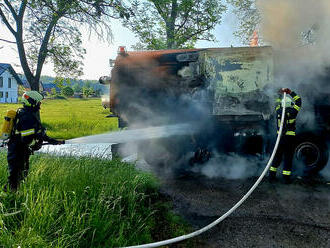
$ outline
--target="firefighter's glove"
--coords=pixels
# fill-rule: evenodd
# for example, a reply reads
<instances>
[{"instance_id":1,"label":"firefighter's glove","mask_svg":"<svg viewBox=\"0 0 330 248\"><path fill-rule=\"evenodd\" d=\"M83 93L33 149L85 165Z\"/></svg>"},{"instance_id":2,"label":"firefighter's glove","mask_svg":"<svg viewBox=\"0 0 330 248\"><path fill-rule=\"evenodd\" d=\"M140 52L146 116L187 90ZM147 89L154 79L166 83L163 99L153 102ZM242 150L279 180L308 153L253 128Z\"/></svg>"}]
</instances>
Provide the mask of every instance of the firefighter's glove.
<instances>
[{"instance_id":1,"label":"firefighter's glove","mask_svg":"<svg viewBox=\"0 0 330 248\"><path fill-rule=\"evenodd\" d=\"M282 93L291 94L292 91L288 88L282 88L281 91Z\"/></svg>"},{"instance_id":2,"label":"firefighter's glove","mask_svg":"<svg viewBox=\"0 0 330 248\"><path fill-rule=\"evenodd\" d=\"M41 149L42 145L43 144L37 143L35 144L30 147L32 150L33 151L37 151Z\"/></svg>"},{"instance_id":3,"label":"firefighter's glove","mask_svg":"<svg viewBox=\"0 0 330 248\"><path fill-rule=\"evenodd\" d=\"M40 139L38 140L34 143L34 144L30 146L30 149L33 151L31 152L36 151L37 151L41 149L42 147L43 141L44 140Z\"/></svg>"}]
</instances>

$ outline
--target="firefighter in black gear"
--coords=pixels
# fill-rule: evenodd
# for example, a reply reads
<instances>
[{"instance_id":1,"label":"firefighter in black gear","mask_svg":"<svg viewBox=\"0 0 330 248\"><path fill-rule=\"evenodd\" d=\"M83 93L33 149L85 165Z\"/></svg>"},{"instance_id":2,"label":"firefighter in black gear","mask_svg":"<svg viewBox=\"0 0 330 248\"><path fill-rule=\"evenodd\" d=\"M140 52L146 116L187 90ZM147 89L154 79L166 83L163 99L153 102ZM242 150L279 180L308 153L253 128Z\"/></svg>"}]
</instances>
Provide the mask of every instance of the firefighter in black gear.
<instances>
[{"instance_id":1,"label":"firefighter in black gear","mask_svg":"<svg viewBox=\"0 0 330 248\"><path fill-rule=\"evenodd\" d=\"M285 183L291 183L292 163L294 152L295 146L295 142L296 118L301 108L302 102L301 97L294 92L287 88L283 88L280 90L280 94L287 93L286 102L282 103L281 95L276 101L276 105L277 127L277 132L279 132L281 121L282 109L282 104L285 104L285 114L283 126L282 136L279 145L269 172L269 178L270 182L275 181L276 177L277 170L283 158L284 158L282 171L283 177Z\"/></svg>"},{"instance_id":2,"label":"firefighter in black gear","mask_svg":"<svg viewBox=\"0 0 330 248\"><path fill-rule=\"evenodd\" d=\"M47 136L45 130L41 124L39 113L40 106L43 96L36 91L29 91L24 93L22 97L23 107L18 109L14 122L14 126L8 142L8 150L7 159L9 171L8 183L11 190L16 191L19 185L19 182L27 176L29 168L29 157L35 151L41 148L43 141L46 141L51 144L57 145L58 144L64 144L64 141L59 141Z\"/></svg>"}]
</instances>

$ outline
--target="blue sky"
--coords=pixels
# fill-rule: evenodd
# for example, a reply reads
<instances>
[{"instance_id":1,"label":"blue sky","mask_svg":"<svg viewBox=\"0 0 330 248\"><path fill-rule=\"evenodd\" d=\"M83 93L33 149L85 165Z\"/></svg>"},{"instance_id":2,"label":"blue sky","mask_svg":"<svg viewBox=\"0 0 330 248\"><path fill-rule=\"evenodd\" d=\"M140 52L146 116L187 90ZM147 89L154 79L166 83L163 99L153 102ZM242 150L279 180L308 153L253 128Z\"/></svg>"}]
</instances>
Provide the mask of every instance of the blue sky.
<instances>
[{"instance_id":1,"label":"blue sky","mask_svg":"<svg viewBox=\"0 0 330 248\"><path fill-rule=\"evenodd\" d=\"M95 37L90 37L85 33L83 33L83 45L87 52L84 62L84 75L80 78L85 79L98 80L99 76L109 75L110 72L109 63L110 58L114 59L116 57L118 46L126 46L128 50L131 45L135 44L137 40L132 33L121 25L119 21L114 20L112 24L111 24L113 32L113 40L111 44L100 41ZM214 33L218 41L217 42L198 41L196 48L220 47L237 46L242 46L241 42L232 34L236 30L237 24L235 16L229 10L223 17L223 22L215 28ZM0 63L8 63L12 64L18 73L22 73L19 64L18 56L14 45L9 45L8 43L0 42L0 47L4 47L0 51ZM14 40L3 24L0 24L0 38ZM45 75L56 76L52 71L51 65L45 65L41 75Z\"/></svg>"}]
</instances>

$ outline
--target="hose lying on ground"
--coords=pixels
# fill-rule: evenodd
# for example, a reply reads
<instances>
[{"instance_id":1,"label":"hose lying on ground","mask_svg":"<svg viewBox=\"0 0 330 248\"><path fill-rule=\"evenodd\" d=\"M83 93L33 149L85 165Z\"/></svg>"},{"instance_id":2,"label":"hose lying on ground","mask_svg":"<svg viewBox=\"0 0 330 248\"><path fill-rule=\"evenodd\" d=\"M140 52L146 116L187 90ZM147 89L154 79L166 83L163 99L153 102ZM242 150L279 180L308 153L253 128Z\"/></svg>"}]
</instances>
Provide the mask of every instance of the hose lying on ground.
<instances>
[{"instance_id":1,"label":"hose lying on ground","mask_svg":"<svg viewBox=\"0 0 330 248\"><path fill-rule=\"evenodd\" d=\"M175 243L178 242L197 236L206 231L212 228L218 224L226 218L233 212L247 199L260 183L269 169L271 165L277 150L281 136L283 128L284 119L285 113L285 107L286 93L284 93L282 103L283 110L282 111L281 119L281 123L274 149L268 162L267 165L260 176L254 184L250 189L233 207L220 217L216 220L208 225L200 229L189 234L184 235L174 238L162 241L146 244L133 246L123 247L126 248L144 248L157 247Z\"/></svg>"}]
</instances>

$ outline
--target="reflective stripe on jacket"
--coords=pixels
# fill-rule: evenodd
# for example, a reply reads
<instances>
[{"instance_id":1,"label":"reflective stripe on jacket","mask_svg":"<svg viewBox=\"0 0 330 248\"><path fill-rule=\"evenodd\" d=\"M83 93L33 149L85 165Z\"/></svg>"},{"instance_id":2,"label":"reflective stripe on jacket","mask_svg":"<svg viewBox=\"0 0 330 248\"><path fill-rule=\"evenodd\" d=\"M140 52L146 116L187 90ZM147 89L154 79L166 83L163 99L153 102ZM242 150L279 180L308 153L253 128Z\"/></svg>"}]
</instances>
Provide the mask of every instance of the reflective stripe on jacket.
<instances>
[{"instance_id":1,"label":"reflective stripe on jacket","mask_svg":"<svg viewBox=\"0 0 330 248\"><path fill-rule=\"evenodd\" d=\"M14 132L16 137L20 137L20 141L24 144L29 145L33 143L37 139L38 135L42 130L42 127L36 112L29 108L23 107L25 108L22 108L18 109L16 122L14 127L15 131Z\"/></svg>"}]
</instances>

